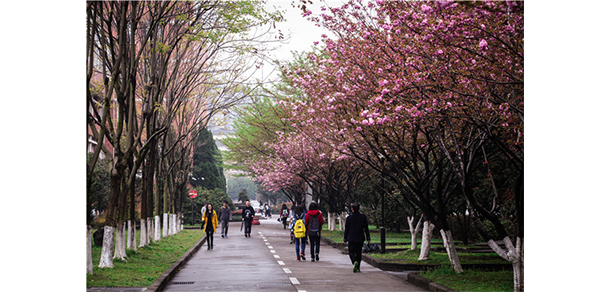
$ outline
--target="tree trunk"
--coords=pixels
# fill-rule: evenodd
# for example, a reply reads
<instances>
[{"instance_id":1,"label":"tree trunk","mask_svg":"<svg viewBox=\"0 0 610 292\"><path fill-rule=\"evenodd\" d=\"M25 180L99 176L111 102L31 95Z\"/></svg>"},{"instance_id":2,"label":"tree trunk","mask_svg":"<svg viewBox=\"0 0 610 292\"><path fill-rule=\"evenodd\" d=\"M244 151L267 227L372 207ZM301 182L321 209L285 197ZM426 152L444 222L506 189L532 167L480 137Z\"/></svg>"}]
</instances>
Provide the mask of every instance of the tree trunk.
<instances>
[{"instance_id":1,"label":"tree trunk","mask_svg":"<svg viewBox=\"0 0 610 292\"><path fill-rule=\"evenodd\" d=\"M425 221L422 233L422 245L420 253L418 260L428 260L429 258L431 243L432 232L435 227L436 226L429 221Z\"/></svg>"},{"instance_id":2,"label":"tree trunk","mask_svg":"<svg viewBox=\"0 0 610 292\"><path fill-rule=\"evenodd\" d=\"M160 236L161 228L160 216L155 214L155 219L154 217L155 223L154 221L155 228L154 237L154 241L157 242L161 240L161 234Z\"/></svg>"},{"instance_id":3,"label":"tree trunk","mask_svg":"<svg viewBox=\"0 0 610 292\"><path fill-rule=\"evenodd\" d=\"M423 214L419 219L415 227L414 224L414 216L407 216L411 237L411 250L416 250L417 248L417 236L420 231L422 227L422 224Z\"/></svg>"},{"instance_id":4,"label":"tree trunk","mask_svg":"<svg viewBox=\"0 0 610 292\"><path fill-rule=\"evenodd\" d=\"M346 216L346 212L341 212L339 216L339 229L340 231L344 231L345 225Z\"/></svg>"},{"instance_id":5,"label":"tree trunk","mask_svg":"<svg viewBox=\"0 0 610 292\"><path fill-rule=\"evenodd\" d=\"M147 220L147 233L148 237L147 241L148 243L152 242L152 241L154 237L154 227L153 222L154 224L154 218L152 217L148 217Z\"/></svg>"},{"instance_id":6,"label":"tree trunk","mask_svg":"<svg viewBox=\"0 0 610 292\"><path fill-rule=\"evenodd\" d=\"M178 232L182 231L183 229L183 223L182 212L178 212L177 218L178 224Z\"/></svg>"},{"instance_id":7,"label":"tree trunk","mask_svg":"<svg viewBox=\"0 0 610 292\"><path fill-rule=\"evenodd\" d=\"M105 268L109 267L110 268L114 267L113 262L112 254L114 246L114 227L110 226L105 226L104 231L103 244L100 259L99 268Z\"/></svg>"},{"instance_id":8,"label":"tree trunk","mask_svg":"<svg viewBox=\"0 0 610 292\"><path fill-rule=\"evenodd\" d=\"M127 226L128 238L127 245L127 249L131 249L132 250L137 251L136 231L135 225L136 221L134 220L129 220Z\"/></svg>"},{"instance_id":9,"label":"tree trunk","mask_svg":"<svg viewBox=\"0 0 610 292\"><path fill-rule=\"evenodd\" d=\"M116 235L115 238L115 242L114 259L119 259L124 261L126 256L125 243L125 222L119 222L117 225Z\"/></svg>"},{"instance_id":10,"label":"tree trunk","mask_svg":"<svg viewBox=\"0 0 610 292\"><path fill-rule=\"evenodd\" d=\"M441 229L440 232L442 236L444 246L447 252L448 256L453 268L456 273L462 273L463 271L457 252L454 241L453 240L452 235L450 230L444 231L446 230Z\"/></svg>"},{"instance_id":11,"label":"tree trunk","mask_svg":"<svg viewBox=\"0 0 610 292\"><path fill-rule=\"evenodd\" d=\"M524 272L523 243L520 237L517 237L516 244L516 248L508 236L506 236L503 240L504 244L508 251L503 250L495 241L491 239L487 242L490 247L500 256L511 263L513 267L514 279L514 292L524 292Z\"/></svg>"},{"instance_id":12,"label":"tree trunk","mask_svg":"<svg viewBox=\"0 0 610 292\"><path fill-rule=\"evenodd\" d=\"M145 219L140 219L141 223L140 224L141 227L140 228L141 231L140 236L140 243L139 247L143 247L148 245L147 239L148 241L147 230L147 223L146 225L147 220Z\"/></svg>"},{"instance_id":13,"label":"tree trunk","mask_svg":"<svg viewBox=\"0 0 610 292\"><path fill-rule=\"evenodd\" d=\"M333 213L329 212L328 215L328 230L330 231L334 231L336 226L335 227L336 223L335 217L336 219L336 213Z\"/></svg>"},{"instance_id":14,"label":"tree trunk","mask_svg":"<svg viewBox=\"0 0 610 292\"><path fill-rule=\"evenodd\" d=\"M169 234L168 230L169 224L168 219L169 221L168 215L167 213L163 213L163 232L162 236L165 237L167 237Z\"/></svg>"},{"instance_id":15,"label":"tree trunk","mask_svg":"<svg viewBox=\"0 0 610 292\"><path fill-rule=\"evenodd\" d=\"M93 274L92 254L91 247L91 226L89 225L87 225L87 238L86 242L87 248L87 273L89 274Z\"/></svg>"}]
</instances>

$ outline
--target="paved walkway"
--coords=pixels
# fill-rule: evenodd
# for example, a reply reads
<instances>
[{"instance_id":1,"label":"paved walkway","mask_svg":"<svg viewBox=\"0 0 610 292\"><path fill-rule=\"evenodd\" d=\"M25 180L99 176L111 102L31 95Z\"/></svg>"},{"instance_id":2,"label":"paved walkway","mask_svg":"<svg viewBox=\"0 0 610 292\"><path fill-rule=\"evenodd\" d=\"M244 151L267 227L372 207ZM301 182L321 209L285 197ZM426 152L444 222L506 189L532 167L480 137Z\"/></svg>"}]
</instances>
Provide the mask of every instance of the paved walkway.
<instances>
[{"instance_id":1,"label":"paved walkway","mask_svg":"<svg viewBox=\"0 0 610 292\"><path fill-rule=\"evenodd\" d=\"M351 263L348 256L322 242L319 262L310 262L309 245L305 248L307 261L297 261L294 244L290 244L289 231L283 229L282 225L273 219L267 220L261 219L261 225L252 226L252 237L246 239L240 230L240 222L230 223L228 238L222 238L219 233L215 234L213 250L207 250L206 244L192 257L170 281L163 291L305 291L309 292L320 291L428 291L403 281L389 273L373 267L365 262L361 263L361 273L353 273Z\"/></svg>"}]
</instances>

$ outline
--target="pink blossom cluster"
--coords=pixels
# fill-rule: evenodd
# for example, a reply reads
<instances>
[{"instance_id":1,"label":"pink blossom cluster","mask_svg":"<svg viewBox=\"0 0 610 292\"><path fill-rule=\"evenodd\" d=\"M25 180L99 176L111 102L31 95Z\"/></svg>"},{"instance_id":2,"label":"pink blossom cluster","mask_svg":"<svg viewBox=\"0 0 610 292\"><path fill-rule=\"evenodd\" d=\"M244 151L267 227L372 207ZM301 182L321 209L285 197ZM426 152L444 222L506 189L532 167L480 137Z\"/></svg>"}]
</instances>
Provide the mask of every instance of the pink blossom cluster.
<instances>
[{"instance_id":1,"label":"pink blossom cluster","mask_svg":"<svg viewBox=\"0 0 610 292\"><path fill-rule=\"evenodd\" d=\"M405 155L403 150L391 146L408 143L417 136L418 129L435 126L444 118L454 119L456 125L470 123L489 128L510 129L502 132L500 139L517 144L523 134L524 63L523 36L523 2L477 2L469 4L446 1L435 2L387 1L368 2L351 0L340 9L332 8L321 17L310 17L312 21L334 33L336 38L322 36L320 53L310 53L307 65L291 67L284 72L292 84L304 92L306 99L289 101L281 105L289 114L289 120L294 132L281 137L270 147L274 154L266 161L252 167L259 175L258 179L274 189L291 184L318 179L319 173L337 166L337 161L346 162L344 171L356 163L354 157L372 157L379 152L398 157Z\"/></svg>"}]
</instances>

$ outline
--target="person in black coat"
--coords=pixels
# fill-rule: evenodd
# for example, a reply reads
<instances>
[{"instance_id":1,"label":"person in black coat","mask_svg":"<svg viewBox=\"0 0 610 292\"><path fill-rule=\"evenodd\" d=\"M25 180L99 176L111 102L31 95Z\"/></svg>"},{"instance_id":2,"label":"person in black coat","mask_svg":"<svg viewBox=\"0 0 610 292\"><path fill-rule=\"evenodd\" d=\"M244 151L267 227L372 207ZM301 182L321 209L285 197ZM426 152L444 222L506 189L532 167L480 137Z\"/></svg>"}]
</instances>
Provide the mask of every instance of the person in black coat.
<instances>
[{"instance_id":1,"label":"person in black coat","mask_svg":"<svg viewBox=\"0 0 610 292\"><path fill-rule=\"evenodd\" d=\"M348 242L348 247L350 259L353 265L353 273L360 272L360 265L362 258L362 250L366 234L367 243L370 243L370 236L368 226L368 221L367 217L359 212L359 204L355 202L351 204L352 214L347 217L344 233L344 242Z\"/></svg>"},{"instance_id":2,"label":"person in black coat","mask_svg":"<svg viewBox=\"0 0 610 292\"><path fill-rule=\"evenodd\" d=\"M252 206L250 206L250 202L249 200L245 201L246 205L242 210L242 221L244 221L245 225L245 237L250 237L251 230L253 219L255 212Z\"/></svg>"}]
</instances>

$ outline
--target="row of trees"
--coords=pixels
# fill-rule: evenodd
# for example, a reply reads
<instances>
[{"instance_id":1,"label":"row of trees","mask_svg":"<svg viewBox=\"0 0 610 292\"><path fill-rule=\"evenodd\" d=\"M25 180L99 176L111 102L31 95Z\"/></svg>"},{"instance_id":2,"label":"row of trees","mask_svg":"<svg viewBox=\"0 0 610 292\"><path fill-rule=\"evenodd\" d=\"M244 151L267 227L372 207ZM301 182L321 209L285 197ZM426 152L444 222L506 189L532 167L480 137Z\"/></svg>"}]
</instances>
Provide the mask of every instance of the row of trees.
<instances>
[{"instance_id":1,"label":"row of trees","mask_svg":"<svg viewBox=\"0 0 610 292\"><path fill-rule=\"evenodd\" d=\"M523 2L413 2L379 0L375 2L351 1L341 7L324 7L321 15L313 16L302 2L305 17L334 33L335 38L322 35L322 43L312 52L283 67L283 83L269 90L267 95L249 108L246 116L236 122L236 137L225 142L232 150L231 159L243 162L268 190L282 190L301 203L305 185L311 189L315 198L328 204L330 212L342 212L350 201L361 200L378 209L378 200L370 198L372 194L400 203L413 231L417 232L414 219L423 216L424 236L421 259L425 259L426 242L433 228L438 227L454 270L459 273L462 269L455 247L450 219L471 220L494 251L514 265L515 291L523 291L523 260L524 80L524 43ZM496 240L504 242L504 249L499 246Z\"/></svg>"},{"instance_id":2,"label":"row of trees","mask_svg":"<svg viewBox=\"0 0 610 292\"><path fill-rule=\"evenodd\" d=\"M113 258L125 259L125 224L128 231L127 248L136 249L135 231L137 202L135 188L136 177L142 176L142 190L139 195L141 246L161 239L161 220L163 220L163 237L177 232L187 183L193 184L204 172L213 170L203 162L195 165L194 176L192 170L194 141L206 127L212 116L228 109L249 94L247 80L262 63L266 42L275 41L270 30L274 22L281 21L281 15L264 11L259 0L228 1L205 1L92 1L86 3L87 19L87 71L86 75L87 121L91 139L97 143L93 153L88 161L87 176L87 247L90 252L91 199L94 176L102 151L109 160L110 187L106 210L106 222L102 252L99 268L113 267ZM206 178L212 184L223 179L220 174ZM89 251L87 271L92 274L91 255ZM252 28L258 28L254 34Z\"/></svg>"}]
</instances>

